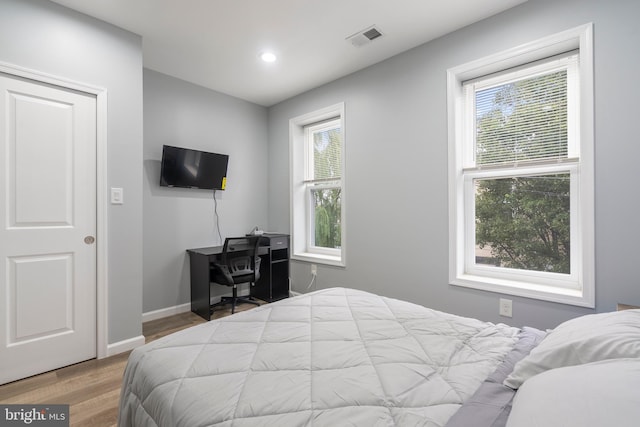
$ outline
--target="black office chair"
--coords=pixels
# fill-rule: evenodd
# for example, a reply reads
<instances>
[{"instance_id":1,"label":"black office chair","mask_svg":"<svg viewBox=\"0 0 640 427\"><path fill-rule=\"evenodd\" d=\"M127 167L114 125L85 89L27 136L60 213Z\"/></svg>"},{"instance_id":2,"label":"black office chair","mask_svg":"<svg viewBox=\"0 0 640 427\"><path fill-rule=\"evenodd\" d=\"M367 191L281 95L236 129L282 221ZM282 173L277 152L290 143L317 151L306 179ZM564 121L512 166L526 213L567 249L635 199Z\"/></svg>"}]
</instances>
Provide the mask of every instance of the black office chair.
<instances>
[{"instance_id":1,"label":"black office chair","mask_svg":"<svg viewBox=\"0 0 640 427\"><path fill-rule=\"evenodd\" d=\"M212 263L211 278L212 282L233 287L233 296L229 297L223 296L220 302L211 306L211 314L213 311L214 307L230 303L232 304L232 314L234 313L237 303L240 302L261 305L250 296L246 297L238 296L237 291L237 284L248 283L253 287L260 276L260 258L258 255L258 248L260 240L260 236L248 236L246 237L240 237L226 238L220 260L221 261Z\"/></svg>"}]
</instances>

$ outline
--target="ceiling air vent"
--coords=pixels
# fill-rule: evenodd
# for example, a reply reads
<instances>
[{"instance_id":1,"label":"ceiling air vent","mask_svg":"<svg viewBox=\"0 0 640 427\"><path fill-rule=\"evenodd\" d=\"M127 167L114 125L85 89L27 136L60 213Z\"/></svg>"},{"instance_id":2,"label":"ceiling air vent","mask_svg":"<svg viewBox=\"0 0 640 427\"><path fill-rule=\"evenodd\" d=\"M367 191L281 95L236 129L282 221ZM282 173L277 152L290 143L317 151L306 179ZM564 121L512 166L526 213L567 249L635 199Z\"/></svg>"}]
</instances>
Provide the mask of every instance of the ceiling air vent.
<instances>
[{"instance_id":1,"label":"ceiling air vent","mask_svg":"<svg viewBox=\"0 0 640 427\"><path fill-rule=\"evenodd\" d=\"M371 26L350 36L345 39L349 41L355 46L360 47L369 43L375 39L379 38L383 35L381 31L377 28L375 26Z\"/></svg>"}]
</instances>

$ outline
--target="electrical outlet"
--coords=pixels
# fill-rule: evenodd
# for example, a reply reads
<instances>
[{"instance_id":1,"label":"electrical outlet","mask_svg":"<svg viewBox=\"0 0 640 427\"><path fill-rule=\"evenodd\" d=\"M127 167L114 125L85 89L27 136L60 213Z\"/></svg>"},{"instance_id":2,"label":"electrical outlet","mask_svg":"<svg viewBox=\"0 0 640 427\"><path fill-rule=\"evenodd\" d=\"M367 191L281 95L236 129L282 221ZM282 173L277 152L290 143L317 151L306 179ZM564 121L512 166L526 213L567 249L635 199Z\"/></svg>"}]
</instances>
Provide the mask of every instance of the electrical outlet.
<instances>
[{"instance_id":1,"label":"electrical outlet","mask_svg":"<svg viewBox=\"0 0 640 427\"><path fill-rule=\"evenodd\" d=\"M311 274L314 276L318 275L317 274L317 265L315 264L311 264Z\"/></svg>"},{"instance_id":2,"label":"electrical outlet","mask_svg":"<svg viewBox=\"0 0 640 427\"><path fill-rule=\"evenodd\" d=\"M500 298L499 303L499 315L502 316L511 318L512 316L512 300Z\"/></svg>"}]
</instances>

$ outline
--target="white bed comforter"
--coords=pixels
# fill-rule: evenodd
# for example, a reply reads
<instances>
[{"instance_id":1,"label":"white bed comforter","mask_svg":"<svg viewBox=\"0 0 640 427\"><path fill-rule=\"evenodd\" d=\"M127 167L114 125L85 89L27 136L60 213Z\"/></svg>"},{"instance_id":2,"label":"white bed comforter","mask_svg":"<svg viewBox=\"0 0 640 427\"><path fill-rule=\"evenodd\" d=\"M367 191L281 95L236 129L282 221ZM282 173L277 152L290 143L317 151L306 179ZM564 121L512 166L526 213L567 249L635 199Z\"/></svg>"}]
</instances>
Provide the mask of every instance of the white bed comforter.
<instances>
[{"instance_id":1,"label":"white bed comforter","mask_svg":"<svg viewBox=\"0 0 640 427\"><path fill-rule=\"evenodd\" d=\"M516 342L519 329L446 314L406 302L346 288L332 288L280 301L184 330L138 348L132 352L125 372L120 405L119 426L159 426L176 427L217 426L221 427L270 426L284 427L303 426L443 426L451 416L503 359Z\"/></svg>"}]
</instances>

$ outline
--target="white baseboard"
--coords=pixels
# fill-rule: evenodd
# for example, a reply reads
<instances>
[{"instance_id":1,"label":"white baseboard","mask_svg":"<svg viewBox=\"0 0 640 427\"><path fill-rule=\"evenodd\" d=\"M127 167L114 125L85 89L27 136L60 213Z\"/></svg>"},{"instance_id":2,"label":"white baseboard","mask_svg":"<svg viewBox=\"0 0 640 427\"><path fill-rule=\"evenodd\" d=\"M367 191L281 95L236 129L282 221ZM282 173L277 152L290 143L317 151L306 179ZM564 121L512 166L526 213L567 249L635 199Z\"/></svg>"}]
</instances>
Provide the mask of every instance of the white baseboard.
<instances>
[{"instance_id":1,"label":"white baseboard","mask_svg":"<svg viewBox=\"0 0 640 427\"><path fill-rule=\"evenodd\" d=\"M107 357L131 350L141 345L145 344L145 337L141 335L129 339L107 345L107 349L105 357ZM180 305L157 310L145 313L142 314L142 323L163 318L173 315L190 311L191 307L190 303Z\"/></svg>"},{"instance_id":2,"label":"white baseboard","mask_svg":"<svg viewBox=\"0 0 640 427\"><path fill-rule=\"evenodd\" d=\"M189 303L179 305L165 308L148 312L142 314L142 322L145 323L146 322L163 318L177 314L191 311L191 304Z\"/></svg>"},{"instance_id":3,"label":"white baseboard","mask_svg":"<svg viewBox=\"0 0 640 427\"><path fill-rule=\"evenodd\" d=\"M115 343L108 344L106 357L112 356L118 354L128 351L145 344L145 337L142 335L135 337Z\"/></svg>"},{"instance_id":4,"label":"white baseboard","mask_svg":"<svg viewBox=\"0 0 640 427\"><path fill-rule=\"evenodd\" d=\"M299 292L298 292L290 290L289 292L289 296L292 297L293 297L301 295L303 295Z\"/></svg>"}]
</instances>

